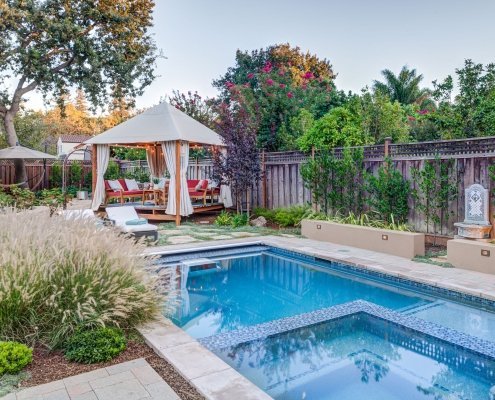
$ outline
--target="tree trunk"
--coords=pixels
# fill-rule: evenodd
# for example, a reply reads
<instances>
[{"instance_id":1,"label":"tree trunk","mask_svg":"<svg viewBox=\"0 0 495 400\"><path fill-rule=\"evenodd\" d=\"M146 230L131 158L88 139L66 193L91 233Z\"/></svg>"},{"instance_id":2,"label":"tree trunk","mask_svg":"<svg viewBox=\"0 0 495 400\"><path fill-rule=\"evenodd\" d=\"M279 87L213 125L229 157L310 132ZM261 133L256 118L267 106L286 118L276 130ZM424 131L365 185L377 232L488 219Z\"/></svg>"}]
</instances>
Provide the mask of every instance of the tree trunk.
<instances>
[{"instance_id":1,"label":"tree trunk","mask_svg":"<svg viewBox=\"0 0 495 400\"><path fill-rule=\"evenodd\" d=\"M14 116L11 112L7 112L3 118L3 124L5 129L7 142L9 146L14 146L18 143L18 139L17 135L15 131L14 122ZM26 188L28 187L26 170L24 160L22 159L15 159L14 162L15 173L16 183L21 183L20 187Z\"/></svg>"}]
</instances>

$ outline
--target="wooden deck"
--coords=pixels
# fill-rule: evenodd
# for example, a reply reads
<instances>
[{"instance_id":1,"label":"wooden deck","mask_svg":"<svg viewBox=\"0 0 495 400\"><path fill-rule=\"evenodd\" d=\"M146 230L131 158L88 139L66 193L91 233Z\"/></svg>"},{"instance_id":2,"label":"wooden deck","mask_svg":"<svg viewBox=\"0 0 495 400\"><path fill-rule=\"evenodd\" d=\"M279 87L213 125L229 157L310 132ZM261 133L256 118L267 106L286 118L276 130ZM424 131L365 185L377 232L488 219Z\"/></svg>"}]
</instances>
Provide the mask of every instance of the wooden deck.
<instances>
[{"instance_id":1,"label":"wooden deck","mask_svg":"<svg viewBox=\"0 0 495 400\"><path fill-rule=\"evenodd\" d=\"M123 204L126 206L133 206L138 214L140 218L145 218L151 221L175 221L175 215L170 215L165 213L166 206L163 205L145 204L144 205L140 202L130 202ZM193 203L194 213L195 214L219 211L225 208L222 203L207 203L206 206L202 204L197 203ZM117 207L121 206L120 202L107 205L107 207ZM104 206L99 209L104 212Z\"/></svg>"}]
</instances>

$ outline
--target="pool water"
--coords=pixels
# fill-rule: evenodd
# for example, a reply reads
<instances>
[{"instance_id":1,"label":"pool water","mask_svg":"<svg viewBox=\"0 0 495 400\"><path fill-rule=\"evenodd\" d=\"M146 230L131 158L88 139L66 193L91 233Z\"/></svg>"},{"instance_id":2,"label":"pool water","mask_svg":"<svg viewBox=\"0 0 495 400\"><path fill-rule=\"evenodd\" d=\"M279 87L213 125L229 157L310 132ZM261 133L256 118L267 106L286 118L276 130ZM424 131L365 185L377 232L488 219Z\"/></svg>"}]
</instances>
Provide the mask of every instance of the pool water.
<instances>
[{"instance_id":1,"label":"pool water","mask_svg":"<svg viewBox=\"0 0 495 400\"><path fill-rule=\"evenodd\" d=\"M201 338L277 319L362 299L402 313L407 314L457 330L477 337L495 342L495 314L482 309L424 294L418 291L404 289L384 280L372 280L365 276L352 272L345 272L323 266L316 262L303 261L276 254L269 250L245 256L216 258L218 268L196 269L176 266L181 276L180 290L181 302L173 318L175 323L195 338Z\"/></svg>"},{"instance_id":2,"label":"pool water","mask_svg":"<svg viewBox=\"0 0 495 400\"><path fill-rule=\"evenodd\" d=\"M362 313L299 329L216 351L217 355L265 391L275 399L307 400L354 400L358 399L377 400L407 399L464 400L493 399L495 379L495 362L446 343L417 333L413 334L409 331L396 325Z\"/></svg>"}]
</instances>

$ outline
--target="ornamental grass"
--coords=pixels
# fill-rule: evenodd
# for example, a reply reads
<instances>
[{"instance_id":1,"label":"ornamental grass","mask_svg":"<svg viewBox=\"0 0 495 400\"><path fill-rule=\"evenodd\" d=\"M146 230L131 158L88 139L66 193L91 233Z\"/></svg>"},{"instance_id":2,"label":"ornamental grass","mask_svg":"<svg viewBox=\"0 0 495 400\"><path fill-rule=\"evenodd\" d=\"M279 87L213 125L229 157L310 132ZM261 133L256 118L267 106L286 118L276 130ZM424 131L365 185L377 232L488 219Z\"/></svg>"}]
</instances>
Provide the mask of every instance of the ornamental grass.
<instances>
[{"instance_id":1,"label":"ornamental grass","mask_svg":"<svg viewBox=\"0 0 495 400\"><path fill-rule=\"evenodd\" d=\"M157 282L146 270L153 262L152 258L141 256L145 246L108 228L97 227L93 221L69 220L57 216L51 217L44 213L18 212L11 210L0 215L0 340L15 340L28 344L40 343L50 348L60 347L76 329L95 328L105 326L128 328L152 319L156 316L165 300L156 290ZM164 291L163 275L160 292L170 294L170 278Z\"/></svg>"}]
</instances>

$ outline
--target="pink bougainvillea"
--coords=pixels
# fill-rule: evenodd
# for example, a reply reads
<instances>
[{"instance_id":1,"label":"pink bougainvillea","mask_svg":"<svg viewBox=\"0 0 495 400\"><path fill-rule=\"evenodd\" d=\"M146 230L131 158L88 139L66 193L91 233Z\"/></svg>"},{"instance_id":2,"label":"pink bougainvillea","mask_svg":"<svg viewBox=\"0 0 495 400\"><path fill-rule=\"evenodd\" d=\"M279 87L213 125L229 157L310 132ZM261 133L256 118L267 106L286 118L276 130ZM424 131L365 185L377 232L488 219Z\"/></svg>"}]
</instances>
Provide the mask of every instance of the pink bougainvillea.
<instances>
[{"instance_id":1,"label":"pink bougainvillea","mask_svg":"<svg viewBox=\"0 0 495 400\"><path fill-rule=\"evenodd\" d=\"M267 78L266 83L268 86L273 86L274 82L272 79L268 79Z\"/></svg>"},{"instance_id":2,"label":"pink bougainvillea","mask_svg":"<svg viewBox=\"0 0 495 400\"><path fill-rule=\"evenodd\" d=\"M282 83L278 85L280 86L279 87L283 89L284 87L285 89L286 85Z\"/></svg>"},{"instance_id":3,"label":"pink bougainvillea","mask_svg":"<svg viewBox=\"0 0 495 400\"><path fill-rule=\"evenodd\" d=\"M225 85L228 89L232 89L235 85L235 84L229 81L228 82L227 81Z\"/></svg>"},{"instance_id":4,"label":"pink bougainvillea","mask_svg":"<svg viewBox=\"0 0 495 400\"><path fill-rule=\"evenodd\" d=\"M270 73L272 70L272 64L269 60L262 69L262 72L265 73Z\"/></svg>"},{"instance_id":5,"label":"pink bougainvillea","mask_svg":"<svg viewBox=\"0 0 495 400\"><path fill-rule=\"evenodd\" d=\"M252 79L254 76L254 74L252 73L248 73L247 76L248 79Z\"/></svg>"},{"instance_id":6,"label":"pink bougainvillea","mask_svg":"<svg viewBox=\"0 0 495 400\"><path fill-rule=\"evenodd\" d=\"M312 79L314 78L314 74L310 71L307 71L306 73L302 75L302 78L308 80Z\"/></svg>"},{"instance_id":7,"label":"pink bougainvillea","mask_svg":"<svg viewBox=\"0 0 495 400\"><path fill-rule=\"evenodd\" d=\"M416 119L416 118L412 116L408 116L408 120L411 121L415 121Z\"/></svg>"},{"instance_id":8,"label":"pink bougainvillea","mask_svg":"<svg viewBox=\"0 0 495 400\"><path fill-rule=\"evenodd\" d=\"M429 112L429 110L425 109L421 109L423 110L419 110L419 114L422 115L428 114Z\"/></svg>"},{"instance_id":9,"label":"pink bougainvillea","mask_svg":"<svg viewBox=\"0 0 495 400\"><path fill-rule=\"evenodd\" d=\"M288 98L290 99L294 97L293 93L292 92L288 92L287 95Z\"/></svg>"}]
</instances>

